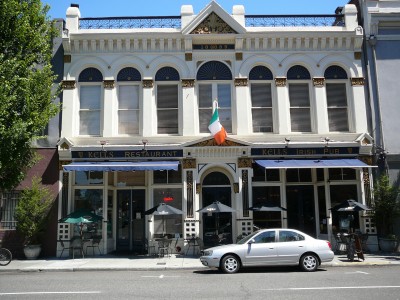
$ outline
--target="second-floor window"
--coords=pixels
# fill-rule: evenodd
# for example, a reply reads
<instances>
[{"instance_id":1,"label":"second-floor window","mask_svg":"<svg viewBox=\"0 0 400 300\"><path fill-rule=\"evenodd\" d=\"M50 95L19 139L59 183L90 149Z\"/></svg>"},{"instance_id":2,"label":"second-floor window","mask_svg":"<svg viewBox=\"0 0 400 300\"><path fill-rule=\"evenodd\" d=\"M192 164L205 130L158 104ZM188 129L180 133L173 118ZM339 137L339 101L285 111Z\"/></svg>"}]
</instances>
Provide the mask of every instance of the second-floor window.
<instances>
[{"instance_id":1,"label":"second-floor window","mask_svg":"<svg viewBox=\"0 0 400 300\"><path fill-rule=\"evenodd\" d=\"M180 77L178 72L174 68L170 67L164 67L159 70L156 74L155 78L157 86L157 134L179 134L179 83Z\"/></svg>"},{"instance_id":2,"label":"second-floor window","mask_svg":"<svg viewBox=\"0 0 400 300\"><path fill-rule=\"evenodd\" d=\"M291 132L312 132L311 114L310 93L309 85L310 87L310 74L307 69L301 66L294 66L289 69L287 75L289 93L290 109Z\"/></svg>"},{"instance_id":3,"label":"second-floor window","mask_svg":"<svg viewBox=\"0 0 400 300\"><path fill-rule=\"evenodd\" d=\"M140 114L140 100L139 102L140 95L140 91L139 86L141 79L141 75L136 69L128 67L123 69L119 72L117 77L118 85L118 134L139 134Z\"/></svg>"},{"instance_id":4,"label":"second-floor window","mask_svg":"<svg viewBox=\"0 0 400 300\"><path fill-rule=\"evenodd\" d=\"M80 73L79 78L80 95L79 100L79 135L91 135L96 136L100 135L101 130L102 92L102 85L103 77L100 71L95 68L87 68Z\"/></svg>"},{"instance_id":5,"label":"second-floor window","mask_svg":"<svg viewBox=\"0 0 400 300\"><path fill-rule=\"evenodd\" d=\"M326 80L326 87L327 107L328 111L329 131L349 131L348 113L347 94L347 74L343 68L336 66L331 66L326 69L324 76Z\"/></svg>"},{"instance_id":6,"label":"second-floor window","mask_svg":"<svg viewBox=\"0 0 400 300\"><path fill-rule=\"evenodd\" d=\"M272 99L272 89L271 91L273 77L272 72L267 68L263 66L258 66L253 68L250 72L249 76L251 91L252 113L253 132L273 132L273 122Z\"/></svg>"},{"instance_id":7,"label":"second-floor window","mask_svg":"<svg viewBox=\"0 0 400 300\"><path fill-rule=\"evenodd\" d=\"M231 86L232 76L230 69L223 63L215 61L207 62L199 68L197 75L197 80L199 81L198 90L199 123L200 133L210 133L208 128L210 120L212 116L212 107L214 99L218 101L218 110L220 122L228 133L232 132Z\"/></svg>"}]
</instances>

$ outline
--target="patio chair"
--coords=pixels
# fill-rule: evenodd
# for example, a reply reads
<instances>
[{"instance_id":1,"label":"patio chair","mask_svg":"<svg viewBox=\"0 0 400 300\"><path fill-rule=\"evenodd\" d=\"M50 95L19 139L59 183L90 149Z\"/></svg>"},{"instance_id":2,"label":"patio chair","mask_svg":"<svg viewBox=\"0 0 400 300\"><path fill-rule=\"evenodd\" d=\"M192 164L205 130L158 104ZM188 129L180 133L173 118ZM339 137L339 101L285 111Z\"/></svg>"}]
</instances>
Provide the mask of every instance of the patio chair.
<instances>
[{"instance_id":1,"label":"patio chair","mask_svg":"<svg viewBox=\"0 0 400 300\"><path fill-rule=\"evenodd\" d=\"M82 239L80 238L76 238L71 241L71 245L70 247L72 250L73 259L74 259L75 251L78 250L79 250L80 253L82 258L84 258L83 243Z\"/></svg>"},{"instance_id":2,"label":"patio chair","mask_svg":"<svg viewBox=\"0 0 400 300\"><path fill-rule=\"evenodd\" d=\"M167 255L168 257L169 253L169 247L171 242L172 241L167 239L163 239L158 241L158 255L159 257Z\"/></svg>"},{"instance_id":3,"label":"patio chair","mask_svg":"<svg viewBox=\"0 0 400 300\"><path fill-rule=\"evenodd\" d=\"M156 248L154 244L146 238L145 239L145 251L147 252L148 256L156 255L157 254L156 252Z\"/></svg>"},{"instance_id":4,"label":"patio chair","mask_svg":"<svg viewBox=\"0 0 400 300\"><path fill-rule=\"evenodd\" d=\"M62 246L62 250L59 257L62 257L62 255L64 251L64 250L68 250L68 252L71 248L72 249L70 245L68 246L67 247L65 243L67 242L70 243L70 241L66 240L58 240L58 243L59 241L61 248Z\"/></svg>"},{"instance_id":5,"label":"patio chair","mask_svg":"<svg viewBox=\"0 0 400 300\"><path fill-rule=\"evenodd\" d=\"M97 248L99 252L100 255L102 255L102 253L99 246L101 241L101 236L94 236L91 244L86 246L86 256L88 252L88 248L92 248L92 255L95 255L95 250L93 249Z\"/></svg>"}]
</instances>

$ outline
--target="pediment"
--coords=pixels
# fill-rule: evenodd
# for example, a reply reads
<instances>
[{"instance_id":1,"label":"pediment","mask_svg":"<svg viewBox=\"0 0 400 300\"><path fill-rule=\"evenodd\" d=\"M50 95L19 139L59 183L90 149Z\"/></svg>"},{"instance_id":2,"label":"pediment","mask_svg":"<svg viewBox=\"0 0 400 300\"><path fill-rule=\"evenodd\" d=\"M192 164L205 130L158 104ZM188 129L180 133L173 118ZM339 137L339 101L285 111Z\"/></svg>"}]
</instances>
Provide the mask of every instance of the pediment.
<instances>
[{"instance_id":1,"label":"pediment","mask_svg":"<svg viewBox=\"0 0 400 300\"><path fill-rule=\"evenodd\" d=\"M73 143L67 138L64 137L60 139L57 144L60 150L70 150L71 146L73 146Z\"/></svg>"},{"instance_id":2,"label":"pediment","mask_svg":"<svg viewBox=\"0 0 400 300\"><path fill-rule=\"evenodd\" d=\"M184 147L211 147L209 146L216 147L247 147L250 145L233 140L228 138L222 144L218 145L213 137L210 138L204 139L186 144Z\"/></svg>"},{"instance_id":3,"label":"pediment","mask_svg":"<svg viewBox=\"0 0 400 300\"><path fill-rule=\"evenodd\" d=\"M214 34L238 34L245 33L245 28L240 24L229 14L220 6L215 2L213 1L203 9L182 31L183 34L193 34L197 35Z\"/></svg>"}]
</instances>

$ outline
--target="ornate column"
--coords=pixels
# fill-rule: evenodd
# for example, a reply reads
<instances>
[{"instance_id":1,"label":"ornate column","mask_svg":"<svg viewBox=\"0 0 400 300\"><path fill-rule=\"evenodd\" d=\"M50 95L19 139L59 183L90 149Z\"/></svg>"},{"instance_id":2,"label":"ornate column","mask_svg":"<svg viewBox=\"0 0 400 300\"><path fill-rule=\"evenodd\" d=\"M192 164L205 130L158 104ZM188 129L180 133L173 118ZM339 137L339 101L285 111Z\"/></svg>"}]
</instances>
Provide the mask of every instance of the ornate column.
<instances>
[{"instance_id":1,"label":"ornate column","mask_svg":"<svg viewBox=\"0 0 400 300\"><path fill-rule=\"evenodd\" d=\"M115 107L114 103L115 87L115 81L113 80L104 80L103 83L104 88L103 111L103 132L102 136L104 137L108 137L113 136L114 128L115 125L114 122L116 114L114 111L114 107Z\"/></svg>"}]
</instances>

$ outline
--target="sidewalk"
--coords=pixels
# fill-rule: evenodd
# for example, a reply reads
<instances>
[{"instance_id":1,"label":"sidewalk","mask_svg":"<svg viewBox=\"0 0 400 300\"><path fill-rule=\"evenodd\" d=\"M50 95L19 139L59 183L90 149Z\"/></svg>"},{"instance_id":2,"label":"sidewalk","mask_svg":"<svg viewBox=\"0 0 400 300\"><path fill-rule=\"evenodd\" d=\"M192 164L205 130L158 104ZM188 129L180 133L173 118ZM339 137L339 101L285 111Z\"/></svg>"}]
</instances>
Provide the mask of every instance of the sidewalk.
<instances>
[{"instance_id":1,"label":"sidewalk","mask_svg":"<svg viewBox=\"0 0 400 300\"><path fill-rule=\"evenodd\" d=\"M162 270L185 269L207 269L201 263L197 256L172 255L171 257L154 257L143 256L121 257L108 255L91 257L81 259L63 259L55 258L36 260L13 260L8 266L0 266L0 272L27 272L50 271L80 271L123 270ZM347 259L346 255L336 255L332 262L322 264L322 267L368 266L383 265L400 265L400 253L376 253L372 254L364 254L365 260L360 262L356 259L352 262Z\"/></svg>"}]
</instances>

